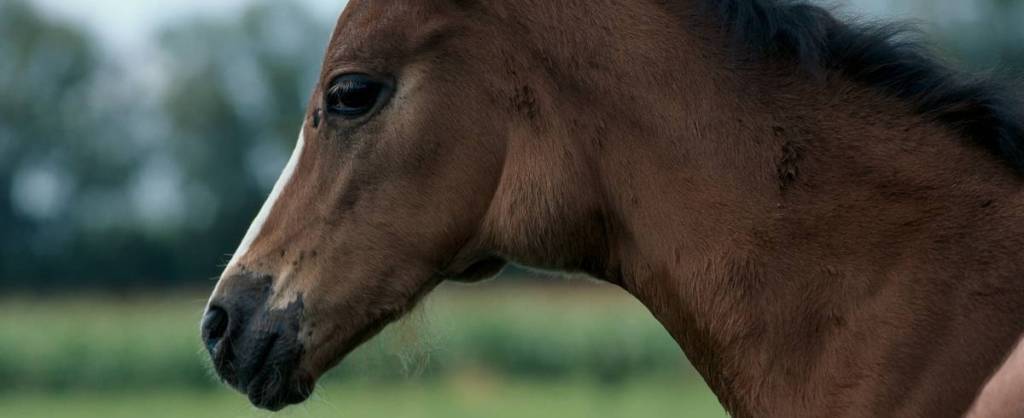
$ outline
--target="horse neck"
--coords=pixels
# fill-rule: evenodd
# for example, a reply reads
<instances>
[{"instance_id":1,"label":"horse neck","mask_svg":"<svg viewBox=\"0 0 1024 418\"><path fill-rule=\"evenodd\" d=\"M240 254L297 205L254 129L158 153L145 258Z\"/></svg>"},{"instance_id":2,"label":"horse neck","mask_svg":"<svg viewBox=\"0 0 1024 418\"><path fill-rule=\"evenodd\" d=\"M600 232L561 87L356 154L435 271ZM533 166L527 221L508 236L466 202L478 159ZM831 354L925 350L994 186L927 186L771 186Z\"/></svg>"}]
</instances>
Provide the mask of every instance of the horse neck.
<instances>
[{"instance_id":1,"label":"horse neck","mask_svg":"<svg viewBox=\"0 0 1024 418\"><path fill-rule=\"evenodd\" d=\"M691 108L668 119L655 112L614 134L628 139L631 131L647 136L604 146L598 154L611 218L608 278L619 283L645 303L674 336L722 400L734 413L785 416L797 411L836 414L853 411L874 414L921 407L945 414L966 409L979 387L1020 335L1024 316L1024 284L1018 279L1024 271L1016 257L1023 242L1021 214L1024 207L1017 178L995 158L945 127L926 120L905 104L865 87L839 79L813 79L757 73L743 79L706 81L720 90L707 97L688 96L683 104L665 99L650 105L660 109ZM951 384L929 391L915 384L920 377L932 377ZM709 109L692 109L695 103L704 103ZM680 85L700 85L682 79Z\"/></svg>"},{"instance_id":2,"label":"horse neck","mask_svg":"<svg viewBox=\"0 0 1024 418\"><path fill-rule=\"evenodd\" d=\"M678 24L653 3L642 2L616 14L566 25L558 7L536 17L547 26L524 32L518 44L538 45L539 62L510 60L533 87L521 128L512 134L503 180L485 230L500 254L535 267L582 270L619 284L639 298L668 329L731 412L739 416L950 415L965 411L983 382L1015 342L1024 326L1024 271L1016 255L1024 243L1020 182L997 159L946 127L923 118L908 104L832 74L811 78L788 63L733 61L723 41L697 33L701 24Z\"/></svg>"}]
</instances>

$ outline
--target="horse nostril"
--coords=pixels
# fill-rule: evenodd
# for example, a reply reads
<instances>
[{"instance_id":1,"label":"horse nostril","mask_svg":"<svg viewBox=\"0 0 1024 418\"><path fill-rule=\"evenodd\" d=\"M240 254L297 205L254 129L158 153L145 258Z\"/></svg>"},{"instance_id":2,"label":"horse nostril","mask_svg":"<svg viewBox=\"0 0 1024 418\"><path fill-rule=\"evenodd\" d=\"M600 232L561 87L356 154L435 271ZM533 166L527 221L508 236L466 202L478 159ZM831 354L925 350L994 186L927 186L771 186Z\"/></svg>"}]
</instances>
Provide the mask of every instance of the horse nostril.
<instances>
[{"instance_id":1,"label":"horse nostril","mask_svg":"<svg viewBox=\"0 0 1024 418\"><path fill-rule=\"evenodd\" d=\"M224 337L228 329L229 319L227 312L223 309L212 305L208 310L202 322L202 338L209 352L212 354L217 345Z\"/></svg>"}]
</instances>

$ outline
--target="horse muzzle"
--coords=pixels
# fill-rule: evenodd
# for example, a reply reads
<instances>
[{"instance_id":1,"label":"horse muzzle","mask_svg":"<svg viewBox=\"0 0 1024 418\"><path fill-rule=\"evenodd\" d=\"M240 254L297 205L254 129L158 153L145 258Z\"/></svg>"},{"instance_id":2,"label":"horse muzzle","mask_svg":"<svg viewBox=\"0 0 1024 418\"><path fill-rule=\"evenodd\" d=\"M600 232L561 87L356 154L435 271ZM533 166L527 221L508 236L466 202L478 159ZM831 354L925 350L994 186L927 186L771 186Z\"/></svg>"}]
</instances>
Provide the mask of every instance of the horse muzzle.
<instances>
[{"instance_id":1,"label":"horse muzzle","mask_svg":"<svg viewBox=\"0 0 1024 418\"><path fill-rule=\"evenodd\" d=\"M282 309L272 309L268 303L272 290L272 277L246 274L224 278L225 282L210 302L201 325L202 339L212 359L215 370L224 382L246 395L254 406L274 411L305 401L312 393L315 383L313 378L299 369L304 350L299 338L303 311L303 298L299 297Z\"/></svg>"}]
</instances>

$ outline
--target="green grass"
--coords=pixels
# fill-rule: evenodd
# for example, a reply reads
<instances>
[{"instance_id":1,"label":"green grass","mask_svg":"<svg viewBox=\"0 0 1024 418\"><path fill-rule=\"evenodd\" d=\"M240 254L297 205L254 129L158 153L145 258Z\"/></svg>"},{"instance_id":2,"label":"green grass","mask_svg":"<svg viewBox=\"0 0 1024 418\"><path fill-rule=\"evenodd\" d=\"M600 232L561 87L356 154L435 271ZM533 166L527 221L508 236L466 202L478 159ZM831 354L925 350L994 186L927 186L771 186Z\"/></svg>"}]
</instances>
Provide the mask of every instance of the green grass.
<instances>
[{"instance_id":1,"label":"green grass","mask_svg":"<svg viewBox=\"0 0 1024 418\"><path fill-rule=\"evenodd\" d=\"M287 409L278 415L287 417L406 418L458 418L462 417L513 418L551 418L720 417L726 416L714 398L708 396L704 388L651 382L638 382L615 388L602 387L583 382L534 382L504 383L493 381L454 381L438 385L414 384L386 385L334 384L323 387L307 404ZM24 418L165 418L249 418L269 417L273 414L251 408L241 395L221 390L212 390L204 393L186 391L90 394L86 393L0 396L0 409L4 416Z\"/></svg>"},{"instance_id":2,"label":"green grass","mask_svg":"<svg viewBox=\"0 0 1024 418\"><path fill-rule=\"evenodd\" d=\"M619 291L600 286L577 284L572 286L534 287L508 286L446 287L428 301L425 307L352 355L343 365L323 379L315 400L287 412L285 416L402 417L686 417L723 416L719 404L693 371L674 342L641 305ZM168 295L128 296L68 296L56 298L0 298L0 417L265 417L269 414L251 409L242 396L232 393L211 377L197 333L205 295Z\"/></svg>"}]
</instances>

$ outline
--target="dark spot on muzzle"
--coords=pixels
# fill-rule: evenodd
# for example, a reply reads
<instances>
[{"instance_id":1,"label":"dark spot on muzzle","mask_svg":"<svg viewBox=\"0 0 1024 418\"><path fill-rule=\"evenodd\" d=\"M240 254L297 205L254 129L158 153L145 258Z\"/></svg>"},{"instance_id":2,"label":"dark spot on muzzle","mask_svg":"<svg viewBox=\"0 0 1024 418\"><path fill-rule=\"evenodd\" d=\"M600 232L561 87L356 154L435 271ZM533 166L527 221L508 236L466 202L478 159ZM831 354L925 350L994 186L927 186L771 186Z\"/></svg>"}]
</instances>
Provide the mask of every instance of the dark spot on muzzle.
<instances>
[{"instance_id":1,"label":"dark spot on muzzle","mask_svg":"<svg viewBox=\"0 0 1024 418\"><path fill-rule=\"evenodd\" d=\"M276 411L305 400L311 395L313 388L312 379L298 368L304 351L299 339L304 308L303 299L300 295L284 309L270 309L273 277L264 275L246 274L227 278L220 295L211 302L202 324L202 337L212 359L215 370L224 382L248 396L251 402L258 407Z\"/></svg>"}]
</instances>

